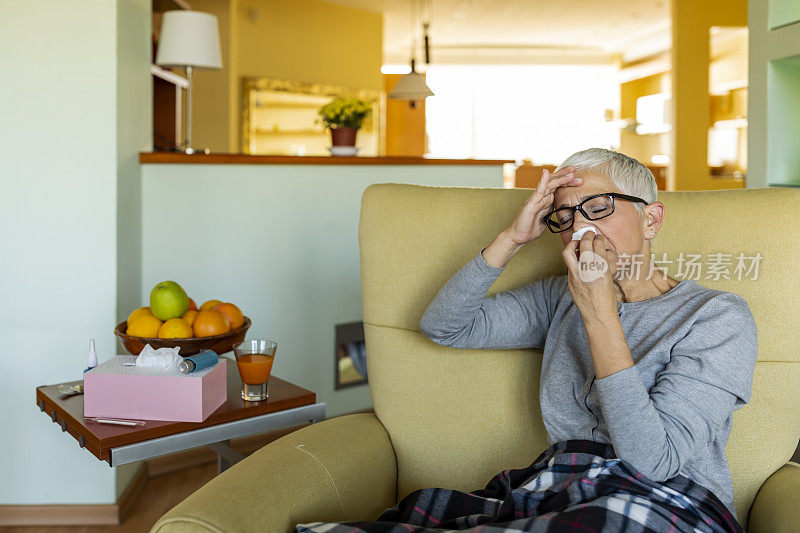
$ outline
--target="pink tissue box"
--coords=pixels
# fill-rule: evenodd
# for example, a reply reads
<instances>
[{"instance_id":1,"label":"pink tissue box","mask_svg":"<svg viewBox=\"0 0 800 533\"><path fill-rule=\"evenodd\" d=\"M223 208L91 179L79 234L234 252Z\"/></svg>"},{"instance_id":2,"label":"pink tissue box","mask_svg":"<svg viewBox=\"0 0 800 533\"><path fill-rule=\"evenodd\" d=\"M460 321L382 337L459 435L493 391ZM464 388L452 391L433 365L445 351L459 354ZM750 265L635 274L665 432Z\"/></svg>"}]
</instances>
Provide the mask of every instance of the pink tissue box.
<instances>
[{"instance_id":1,"label":"pink tissue box","mask_svg":"<svg viewBox=\"0 0 800 533\"><path fill-rule=\"evenodd\" d=\"M84 417L106 417L134 419L200 422L204 420L227 400L227 378L226 359L221 356L216 366L201 371L182 374L176 369L171 370L140 368L133 366L122 366L122 362L135 362L136 356L119 355L84 373Z\"/></svg>"}]
</instances>

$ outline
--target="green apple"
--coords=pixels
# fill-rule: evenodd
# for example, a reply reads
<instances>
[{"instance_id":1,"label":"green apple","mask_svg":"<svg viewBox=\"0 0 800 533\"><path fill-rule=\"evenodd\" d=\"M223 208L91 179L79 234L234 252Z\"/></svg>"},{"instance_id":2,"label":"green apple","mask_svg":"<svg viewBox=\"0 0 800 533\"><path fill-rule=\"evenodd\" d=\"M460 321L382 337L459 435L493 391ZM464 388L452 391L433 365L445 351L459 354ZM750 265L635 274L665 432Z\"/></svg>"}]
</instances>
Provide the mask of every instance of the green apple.
<instances>
[{"instance_id":1,"label":"green apple","mask_svg":"<svg viewBox=\"0 0 800 533\"><path fill-rule=\"evenodd\" d=\"M152 314L157 318L163 321L173 318L181 317L185 314L189 307L189 297L182 287L177 283L173 281L163 281L155 286L152 290L150 296L150 306Z\"/></svg>"}]
</instances>

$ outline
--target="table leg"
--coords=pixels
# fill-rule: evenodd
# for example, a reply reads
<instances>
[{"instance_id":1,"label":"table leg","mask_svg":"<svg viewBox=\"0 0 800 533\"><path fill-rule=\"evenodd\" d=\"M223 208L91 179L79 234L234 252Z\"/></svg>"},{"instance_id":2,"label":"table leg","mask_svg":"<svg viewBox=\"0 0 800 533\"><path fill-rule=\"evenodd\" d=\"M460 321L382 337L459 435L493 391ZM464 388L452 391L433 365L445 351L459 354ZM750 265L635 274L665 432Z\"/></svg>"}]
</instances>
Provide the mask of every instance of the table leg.
<instances>
[{"instance_id":1,"label":"table leg","mask_svg":"<svg viewBox=\"0 0 800 533\"><path fill-rule=\"evenodd\" d=\"M229 468L233 464L237 463L245 457L230 446L230 439L218 442L212 443L205 445L217 454L218 473L221 473ZM309 423L314 424L325 420L325 418L323 417L308 419Z\"/></svg>"},{"instance_id":2,"label":"table leg","mask_svg":"<svg viewBox=\"0 0 800 533\"><path fill-rule=\"evenodd\" d=\"M230 446L230 439L218 442L212 443L205 445L217 454L218 462L218 473L221 473L231 466L244 458L245 457Z\"/></svg>"}]
</instances>

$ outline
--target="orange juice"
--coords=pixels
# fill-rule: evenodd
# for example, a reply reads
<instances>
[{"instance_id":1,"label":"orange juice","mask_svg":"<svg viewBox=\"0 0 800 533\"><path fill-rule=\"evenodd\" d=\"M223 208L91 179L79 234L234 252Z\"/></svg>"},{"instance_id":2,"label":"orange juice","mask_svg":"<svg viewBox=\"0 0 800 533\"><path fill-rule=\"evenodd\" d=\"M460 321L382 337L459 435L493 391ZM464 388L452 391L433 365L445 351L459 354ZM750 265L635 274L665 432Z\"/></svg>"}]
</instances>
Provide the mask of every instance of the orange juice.
<instances>
[{"instance_id":1,"label":"orange juice","mask_svg":"<svg viewBox=\"0 0 800 533\"><path fill-rule=\"evenodd\" d=\"M245 384L252 385L258 385L268 382L275 355L257 354L247 354L238 356L236 360L239 372L242 380Z\"/></svg>"}]
</instances>

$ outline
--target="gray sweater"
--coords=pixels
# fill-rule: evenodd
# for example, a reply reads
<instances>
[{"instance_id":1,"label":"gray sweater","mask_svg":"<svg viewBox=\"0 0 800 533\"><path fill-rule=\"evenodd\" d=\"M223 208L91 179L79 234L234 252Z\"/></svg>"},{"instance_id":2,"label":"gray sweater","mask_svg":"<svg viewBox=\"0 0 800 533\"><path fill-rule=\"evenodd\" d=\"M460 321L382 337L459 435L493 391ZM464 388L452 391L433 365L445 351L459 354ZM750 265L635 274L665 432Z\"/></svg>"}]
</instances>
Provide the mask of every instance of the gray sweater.
<instances>
[{"instance_id":1,"label":"gray sweater","mask_svg":"<svg viewBox=\"0 0 800 533\"><path fill-rule=\"evenodd\" d=\"M712 491L735 515L731 475L724 451L731 430L732 412L749 402L757 353L756 324L747 302L738 294L706 288L693 280L683 280L666 293L643 301L618 303L620 320L635 365L600 379L596 379L584 323L567 285L567 275L547 277L486 298L487 291L504 270L487 264L480 251L443 286L422 316L419 329L434 342L455 348L490 349L544 349L539 392L543 420L550 444L566 439L585 439L612 444L617 455L654 481L664 481L681 473Z\"/></svg>"}]
</instances>

